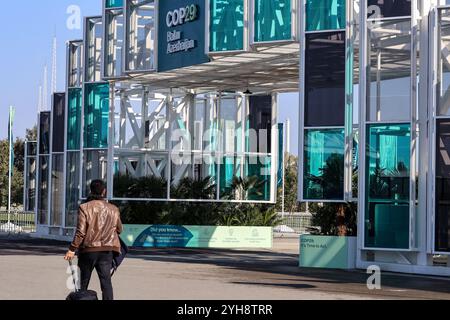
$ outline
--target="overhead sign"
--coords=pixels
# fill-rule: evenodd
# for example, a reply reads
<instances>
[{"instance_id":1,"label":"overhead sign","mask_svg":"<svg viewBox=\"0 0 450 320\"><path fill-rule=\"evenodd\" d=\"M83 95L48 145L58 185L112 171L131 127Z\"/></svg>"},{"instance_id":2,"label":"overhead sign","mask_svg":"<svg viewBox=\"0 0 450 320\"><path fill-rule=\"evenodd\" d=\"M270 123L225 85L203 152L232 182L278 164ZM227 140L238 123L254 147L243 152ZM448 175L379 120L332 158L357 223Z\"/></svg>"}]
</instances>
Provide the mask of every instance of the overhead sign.
<instances>
[{"instance_id":1,"label":"overhead sign","mask_svg":"<svg viewBox=\"0 0 450 320\"><path fill-rule=\"evenodd\" d=\"M172 0L170 1L160 1L159 6L158 53L158 71L162 72L204 63L209 62L209 58L205 53L205 19L206 9L204 0Z\"/></svg>"},{"instance_id":2,"label":"overhead sign","mask_svg":"<svg viewBox=\"0 0 450 320\"><path fill-rule=\"evenodd\" d=\"M128 246L146 248L247 248L272 248L273 229L269 227L232 227L210 226L180 226L158 225L125 225L121 238Z\"/></svg>"}]
</instances>

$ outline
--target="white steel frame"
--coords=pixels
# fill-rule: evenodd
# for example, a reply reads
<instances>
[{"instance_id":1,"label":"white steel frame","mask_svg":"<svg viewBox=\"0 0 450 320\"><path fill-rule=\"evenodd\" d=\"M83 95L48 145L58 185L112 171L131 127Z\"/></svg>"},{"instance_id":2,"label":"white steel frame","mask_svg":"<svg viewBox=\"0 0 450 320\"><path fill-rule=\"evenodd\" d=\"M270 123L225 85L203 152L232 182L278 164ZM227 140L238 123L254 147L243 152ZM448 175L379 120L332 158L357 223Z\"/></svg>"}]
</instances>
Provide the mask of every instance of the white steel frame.
<instances>
[{"instance_id":1,"label":"white steel frame","mask_svg":"<svg viewBox=\"0 0 450 320\"><path fill-rule=\"evenodd\" d=\"M299 105L299 145L298 186L298 197L300 202L313 203L321 202L322 203L341 203L351 200L346 198L351 191L351 182L349 186L347 180L347 176L353 172L348 173L349 168L347 163L348 157L348 148L350 148L347 142L353 138L353 132L349 138L347 130L345 130L346 126L327 126L315 127L305 126L305 100L306 96L305 91L305 82L306 76L305 72L306 68L306 62L305 58L306 54L306 34L314 34L334 32L346 32L346 59L348 52L348 48L350 44L348 30L344 29L309 31L306 30L306 0L299 0L299 12L300 16L299 20L300 36L300 65L299 96L300 100ZM344 183L343 187L344 193L342 200L316 199L308 199L304 197L304 184L305 156L304 152L305 140L305 134L306 130L313 130L316 129L342 129L346 131L345 135L344 166ZM346 106L347 104L348 98L346 94ZM346 77L350 76L347 73Z\"/></svg>"}]
</instances>

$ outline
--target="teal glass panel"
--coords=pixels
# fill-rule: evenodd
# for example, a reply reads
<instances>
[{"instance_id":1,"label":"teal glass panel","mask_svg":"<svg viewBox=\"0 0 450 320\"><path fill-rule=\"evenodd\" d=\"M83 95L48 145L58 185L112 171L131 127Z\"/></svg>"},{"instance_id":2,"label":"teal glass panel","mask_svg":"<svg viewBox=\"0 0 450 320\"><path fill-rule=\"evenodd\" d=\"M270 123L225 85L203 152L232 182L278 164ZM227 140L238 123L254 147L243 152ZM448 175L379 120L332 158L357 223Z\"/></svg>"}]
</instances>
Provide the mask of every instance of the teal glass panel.
<instances>
[{"instance_id":1,"label":"teal glass panel","mask_svg":"<svg viewBox=\"0 0 450 320\"><path fill-rule=\"evenodd\" d=\"M291 4L291 0L273 0L269 1L265 0L255 0L255 33L254 42L260 42L290 40L292 37L292 25Z\"/></svg>"},{"instance_id":2,"label":"teal glass panel","mask_svg":"<svg viewBox=\"0 0 450 320\"><path fill-rule=\"evenodd\" d=\"M108 148L108 131L109 109L109 85L107 84L85 84L84 125L84 148Z\"/></svg>"},{"instance_id":3,"label":"teal glass panel","mask_svg":"<svg viewBox=\"0 0 450 320\"><path fill-rule=\"evenodd\" d=\"M304 199L311 200L343 200L344 196L344 162L345 140L344 128L340 129L327 129L315 130L317 129L306 130L305 135L304 160Z\"/></svg>"},{"instance_id":4,"label":"teal glass panel","mask_svg":"<svg viewBox=\"0 0 450 320\"><path fill-rule=\"evenodd\" d=\"M367 139L368 145L366 157L366 169L367 179L365 225L365 247L396 249L409 249L410 219L409 201L410 197L410 149L411 129L409 124L390 125L368 125Z\"/></svg>"},{"instance_id":5,"label":"teal glass panel","mask_svg":"<svg viewBox=\"0 0 450 320\"><path fill-rule=\"evenodd\" d=\"M248 156L246 159L245 169L244 172L246 178L247 184L246 193L246 200L253 201L270 201L271 189L271 167L272 165L270 156L258 155L260 156Z\"/></svg>"},{"instance_id":6,"label":"teal glass panel","mask_svg":"<svg viewBox=\"0 0 450 320\"><path fill-rule=\"evenodd\" d=\"M230 51L243 50L244 48L244 0L210 0L210 52Z\"/></svg>"},{"instance_id":7,"label":"teal glass panel","mask_svg":"<svg viewBox=\"0 0 450 320\"><path fill-rule=\"evenodd\" d=\"M224 157L222 161L219 166L220 170L220 195L221 199L228 200L246 200L245 195L241 193L244 181L241 174L242 162L239 157L228 156L230 157Z\"/></svg>"},{"instance_id":8,"label":"teal glass panel","mask_svg":"<svg viewBox=\"0 0 450 320\"><path fill-rule=\"evenodd\" d=\"M80 150L81 120L82 96L82 88L73 88L68 90L68 102L67 137L67 150Z\"/></svg>"},{"instance_id":9,"label":"teal glass panel","mask_svg":"<svg viewBox=\"0 0 450 320\"><path fill-rule=\"evenodd\" d=\"M122 7L123 5L123 0L106 0L106 8L115 8Z\"/></svg>"},{"instance_id":10,"label":"teal glass panel","mask_svg":"<svg viewBox=\"0 0 450 320\"><path fill-rule=\"evenodd\" d=\"M307 0L306 5L306 31L332 30L345 29L346 25L346 9L345 0Z\"/></svg>"}]
</instances>

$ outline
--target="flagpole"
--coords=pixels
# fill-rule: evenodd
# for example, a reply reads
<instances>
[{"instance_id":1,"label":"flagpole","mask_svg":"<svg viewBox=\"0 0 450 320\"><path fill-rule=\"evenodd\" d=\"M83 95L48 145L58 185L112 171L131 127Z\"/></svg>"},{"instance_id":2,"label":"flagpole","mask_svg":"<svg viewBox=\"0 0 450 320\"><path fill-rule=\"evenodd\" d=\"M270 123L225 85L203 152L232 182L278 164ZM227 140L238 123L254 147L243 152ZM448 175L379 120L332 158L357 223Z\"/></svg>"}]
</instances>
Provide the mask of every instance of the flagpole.
<instances>
[{"instance_id":1,"label":"flagpole","mask_svg":"<svg viewBox=\"0 0 450 320\"><path fill-rule=\"evenodd\" d=\"M12 179L12 163L11 165L12 159L12 151L11 153L12 147L12 118L11 120L13 107L11 106L10 105L9 120L9 127L8 125L9 131L9 167L8 180L9 178L8 185L8 228L10 227L11 219L11 199Z\"/></svg>"}]
</instances>

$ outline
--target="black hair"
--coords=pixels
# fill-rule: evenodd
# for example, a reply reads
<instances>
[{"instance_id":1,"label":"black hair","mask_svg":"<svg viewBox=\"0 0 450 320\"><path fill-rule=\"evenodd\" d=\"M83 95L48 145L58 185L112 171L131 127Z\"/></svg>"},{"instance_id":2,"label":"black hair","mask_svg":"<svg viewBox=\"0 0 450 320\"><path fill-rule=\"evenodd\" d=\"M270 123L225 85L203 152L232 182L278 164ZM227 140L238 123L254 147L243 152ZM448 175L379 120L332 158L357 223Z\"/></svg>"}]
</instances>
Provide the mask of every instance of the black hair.
<instances>
[{"instance_id":1,"label":"black hair","mask_svg":"<svg viewBox=\"0 0 450 320\"><path fill-rule=\"evenodd\" d=\"M106 184L104 181L100 180L95 180L91 182L90 186L90 190L91 192L89 198L94 199L103 199L103 193L106 189Z\"/></svg>"}]
</instances>

